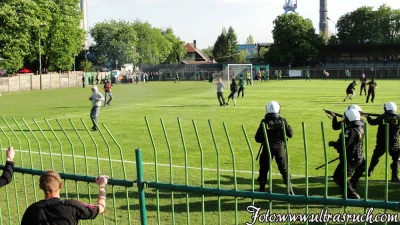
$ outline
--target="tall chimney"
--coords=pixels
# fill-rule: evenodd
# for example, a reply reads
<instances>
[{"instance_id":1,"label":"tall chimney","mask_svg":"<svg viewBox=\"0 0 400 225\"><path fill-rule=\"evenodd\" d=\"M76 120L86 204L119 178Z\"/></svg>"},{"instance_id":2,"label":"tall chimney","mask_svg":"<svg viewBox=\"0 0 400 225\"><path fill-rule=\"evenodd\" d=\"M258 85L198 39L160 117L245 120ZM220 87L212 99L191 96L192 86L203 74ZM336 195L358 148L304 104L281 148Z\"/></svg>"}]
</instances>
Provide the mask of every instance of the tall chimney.
<instances>
[{"instance_id":1,"label":"tall chimney","mask_svg":"<svg viewBox=\"0 0 400 225\"><path fill-rule=\"evenodd\" d=\"M197 48L197 41L195 40L193 41L194 47L196 50Z\"/></svg>"},{"instance_id":2,"label":"tall chimney","mask_svg":"<svg viewBox=\"0 0 400 225\"><path fill-rule=\"evenodd\" d=\"M87 0L81 0L80 5L81 11L83 15L82 21L81 23L82 29L86 32L85 36L85 40L83 44L84 44L84 49L89 49L88 36L88 32L87 17Z\"/></svg>"},{"instance_id":3,"label":"tall chimney","mask_svg":"<svg viewBox=\"0 0 400 225\"><path fill-rule=\"evenodd\" d=\"M328 9L327 0L320 0L320 20L319 27L320 33L324 38L326 41L329 37L328 28Z\"/></svg>"}]
</instances>

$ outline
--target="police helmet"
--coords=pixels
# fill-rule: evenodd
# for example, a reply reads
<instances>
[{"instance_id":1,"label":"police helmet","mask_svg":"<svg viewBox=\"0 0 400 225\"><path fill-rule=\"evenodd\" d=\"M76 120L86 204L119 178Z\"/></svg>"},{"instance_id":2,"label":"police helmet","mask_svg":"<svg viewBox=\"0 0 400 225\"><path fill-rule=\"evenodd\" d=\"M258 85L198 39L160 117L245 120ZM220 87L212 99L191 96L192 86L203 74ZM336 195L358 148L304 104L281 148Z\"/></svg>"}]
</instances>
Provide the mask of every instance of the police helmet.
<instances>
[{"instance_id":1,"label":"police helmet","mask_svg":"<svg viewBox=\"0 0 400 225\"><path fill-rule=\"evenodd\" d=\"M393 102L389 102L385 104L384 107L384 111L388 113L395 114L397 114L397 105Z\"/></svg>"},{"instance_id":2,"label":"police helmet","mask_svg":"<svg viewBox=\"0 0 400 225\"><path fill-rule=\"evenodd\" d=\"M266 107L266 113L269 114L276 114L280 113L280 111L281 107L279 103L275 101L272 101L268 103Z\"/></svg>"}]
</instances>

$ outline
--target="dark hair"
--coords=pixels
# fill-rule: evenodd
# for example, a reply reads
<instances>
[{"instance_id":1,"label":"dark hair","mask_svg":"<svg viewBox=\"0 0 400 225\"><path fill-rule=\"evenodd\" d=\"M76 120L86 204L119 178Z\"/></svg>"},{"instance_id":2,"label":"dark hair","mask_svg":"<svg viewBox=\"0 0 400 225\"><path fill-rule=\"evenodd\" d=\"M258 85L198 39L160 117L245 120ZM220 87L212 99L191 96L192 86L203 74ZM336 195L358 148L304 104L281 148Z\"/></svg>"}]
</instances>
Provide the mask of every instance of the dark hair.
<instances>
[{"instance_id":1,"label":"dark hair","mask_svg":"<svg viewBox=\"0 0 400 225\"><path fill-rule=\"evenodd\" d=\"M232 78L232 83L236 82L235 81L235 78Z\"/></svg>"}]
</instances>

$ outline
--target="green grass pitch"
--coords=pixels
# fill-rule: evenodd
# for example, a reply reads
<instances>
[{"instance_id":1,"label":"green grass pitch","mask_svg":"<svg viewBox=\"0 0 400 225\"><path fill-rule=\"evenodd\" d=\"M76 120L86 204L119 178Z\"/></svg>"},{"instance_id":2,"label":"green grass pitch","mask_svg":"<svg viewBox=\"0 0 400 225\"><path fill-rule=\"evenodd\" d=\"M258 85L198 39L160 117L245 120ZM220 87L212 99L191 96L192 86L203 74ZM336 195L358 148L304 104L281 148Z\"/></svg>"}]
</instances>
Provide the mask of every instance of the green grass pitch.
<instances>
[{"instance_id":1,"label":"green grass pitch","mask_svg":"<svg viewBox=\"0 0 400 225\"><path fill-rule=\"evenodd\" d=\"M172 151L174 183L184 184L185 180L183 145L180 136L177 118L181 120L187 152L189 171L189 185L201 185L200 162L200 152L193 127L192 120L196 122L204 155L205 186L216 187L217 179L217 167L216 154L208 123L209 118L213 126L221 159L221 187L233 189L232 158L223 125L225 121L231 139L236 161L238 188L242 190L251 190L252 179L251 168L251 157L242 129L243 124L250 139L255 158L259 147L253 137L265 112L265 105L272 100L278 101L282 106L281 115L286 118L294 131L294 138L289 140L290 171L293 176L293 183L295 194L305 195L305 156L303 147L302 122L306 124L306 129L309 160L309 194L322 196L324 192L324 169L315 171L316 167L324 163L324 156L320 122L324 122L327 141L337 140L339 132L331 130L331 121L321 109L328 109L342 114L349 104L359 104L365 112L382 113L384 103L390 101L399 103L398 90L398 81L390 80L377 80L378 86L375 102L366 104L364 96L359 96L359 84L354 99L343 103L346 88L351 81L335 80L323 81L286 80L282 82L272 81L262 83L255 81L254 87L246 86L245 99L237 98L237 106L220 107L216 98L216 91L212 84L205 82L181 82L177 84L170 82L156 82L125 85L119 84L113 86L114 99L111 107L101 108L99 123L104 123L119 143L123 150L127 179L136 180L134 148L142 148L146 180L155 181L153 148L146 125L144 117L148 117L158 153L158 164L159 181L169 182L169 159L168 150L161 127L160 118L164 120ZM3 93L0 98L1 114L11 126L12 132L1 119L0 126L5 133L0 132L1 148L6 148L9 140L17 151L15 158L16 166L32 167L38 169L51 169L50 146L53 152L53 161L54 169L71 173L98 175L96 156L96 146L80 120L82 118L90 128L89 114L91 103L88 99L90 95L90 87L15 93ZM97 144L100 168L100 173L110 175L112 167L114 177L123 179L120 151L101 126L106 143L99 132L90 132ZM23 175L17 174L14 179L17 189L16 194L12 183L8 187L10 206L13 214L13 223L17 224L15 195L18 195L20 214L24 212L26 204L35 201L32 177L25 174L26 199L24 194ZM369 182L369 199L384 200L385 157L384 155ZM77 198L77 191L81 200L94 202L97 194L96 185L90 185L92 195L88 195L86 184L75 186L75 182L67 182L68 196L63 192L62 197ZM116 211L119 224L127 224L127 206L125 198L125 189L116 187L115 192ZM187 219L186 210L186 194L175 193L174 198L176 224L185 224ZM171 203L170 192L160 191L161 224L171 224ZM234 224L235 207L234 198L222 197L222 224ZM201 195L190 195L190 224L201 224ZM217 209L217 197L205 197L206 224L214 224L218 222ZM156 224L157 218L156 191L146 189L149 224ZM137 188L129 188L130 206L133 223L137 224L139 220ZM247 206L251 204L251 199L238 199L238 215L240 224L251 221L250 214L246 212ZM273 168L273 192L285 193L285 188L274 161ZM389 184L389 201L400 201L399 184ZM107 200L108 211L105 216L106 224L111 224L114 219L114 208L111 194ZM369 158L371 157L375 144L376 127L369 127ZM339 189L330 178L328 195L332 197L340 197ZM286 203L273 202L273 213L287 213ZM291 205L290 209L292 213L304 213L305 205ZM6 202L1 202L0 206L4 223L8 218ZM358 193L364 198L364 178L359 182ZM343 207L328 207L331 213L343 213ZM267 209L268 202L256 200L254 205ZM328 151L330 161L339 155L331 147ZM310 212L318 213L322 206L310 205ZM83 146L87 148L88 166L85 165ZM329 165L329 175L333 174L337 162ZM36 182L37 199L42 199L42 194L37 185L38 176ZM349 212L362 213L364 209L348 208ZM5 189L0 191L0 198L5 199ZM43 118L47 119L56 136L51 131ZM60 145L63 150L64 164L61 159ZM93 224L100 224L103 220L99 217ZM42 133L33 121L34 117L42 131ZM109 156L113 159L111 167L108 161ZM20 127L16 126L12 118L15 118ZM77 129L77 133L73 128L69 118ZM78 134L82 137L85 145L80 141ZM258 161L254 168L258 172ZM225 99L229 94L226 87ZM20 118L25 118L26 126ZM76 157L72 160L73 150ZM111 149L108 153L107 143ZM258 189L257 180L254 187ZM32 151L31 157L27 152Z\"/></svg>"}]
</instances>

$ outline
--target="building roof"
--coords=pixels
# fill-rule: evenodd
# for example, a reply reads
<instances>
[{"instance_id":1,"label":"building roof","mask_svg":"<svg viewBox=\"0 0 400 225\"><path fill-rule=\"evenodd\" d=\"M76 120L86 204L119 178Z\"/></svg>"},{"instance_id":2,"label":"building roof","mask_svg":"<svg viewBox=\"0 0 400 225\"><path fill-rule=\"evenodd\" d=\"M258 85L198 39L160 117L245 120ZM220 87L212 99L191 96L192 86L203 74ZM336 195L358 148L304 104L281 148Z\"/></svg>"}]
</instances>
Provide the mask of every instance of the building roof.
<instances>
[{"instance_id":1,"label":"building roof","mask_svg":"<svg viewBox=\"0 0 400 225\"><path fill-rule=\"evenodd\" d=\"M210 59L207 59L201 51L196 48L195 48L193 43L188 43L185 45L185 49L187 53L196 53L201 56L201 58L205 61L210 62L212 62L208 60Z\"/></svg>"}]
</instances>

